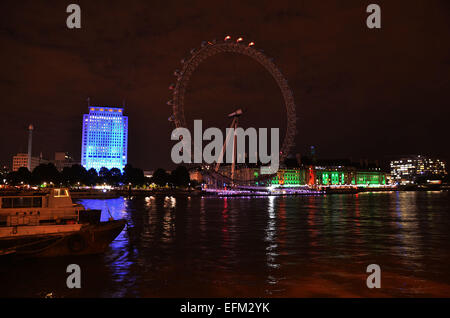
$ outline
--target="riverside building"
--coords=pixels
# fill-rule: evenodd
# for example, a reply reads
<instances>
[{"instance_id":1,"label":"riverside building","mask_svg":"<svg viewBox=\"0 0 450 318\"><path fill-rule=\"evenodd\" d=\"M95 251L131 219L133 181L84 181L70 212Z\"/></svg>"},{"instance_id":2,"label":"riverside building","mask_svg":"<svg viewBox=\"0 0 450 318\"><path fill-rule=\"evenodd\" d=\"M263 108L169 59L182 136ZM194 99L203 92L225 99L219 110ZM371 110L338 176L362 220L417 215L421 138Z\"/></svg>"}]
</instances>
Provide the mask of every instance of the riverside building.
<instances>
[{"instance_id":1,"label":"riverside building","mask_svg":"<svg viewBox=\"0 0 450 318\"><path fill-rule=\"evenodd\" d=\"M417 155L415 156L410 156L402 158L398 160L391 161L390 165L392 178L396 183L404 185L423 183L432 183L441 181L447 174L445 163L439 159L426 157L421 155Z\"/></svg>"},{"instance_id":2,"label":"riverside building","mask_svg":"<svg viewBox=\"0 0 450 318\"><path fill-rule=\"evenodd\" d=\"M123 115L123 108L109 107L89 106L89 114L84 114L83 119L82 146L81 157L81 164L88 170L93 168L98 172L103 166L109 169L116 168L123 170L127 162L128 128L128 117Z\"/></svg>"}]
</instances>

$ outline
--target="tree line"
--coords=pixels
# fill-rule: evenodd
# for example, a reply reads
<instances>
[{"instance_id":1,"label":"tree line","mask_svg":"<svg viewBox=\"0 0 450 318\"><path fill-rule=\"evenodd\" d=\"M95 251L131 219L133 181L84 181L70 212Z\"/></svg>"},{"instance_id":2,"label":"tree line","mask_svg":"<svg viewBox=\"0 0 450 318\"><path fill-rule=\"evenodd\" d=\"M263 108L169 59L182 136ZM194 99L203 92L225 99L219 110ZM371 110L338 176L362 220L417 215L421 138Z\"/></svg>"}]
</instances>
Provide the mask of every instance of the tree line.
<instances>
[{"instance_id":1,"label":"tree line","mask_svg":"<svg viewBox=\"0 0 450 318\"><path fill-rule=\"evenodd\" d=\"M164 169L160 168L156 170L151 178L145 177L142 169L138 168L134 168L131 164L127 164L122 171L117 168L109 169L103 166L98 172L93 168L87 170L81 165L75 164L70 167L65 167L61 172L51 163L38 165L31 173L26 167L20 167L17 171L9 172L5 177L6 182L11 185L16 185L29 184L35 186L46 184L48 185L73 186L93 186L101 184L105 184L113 186L138 186L151 185L176 187L177 186L185 187L195 185L195 182L191 182L188 170L183 166L179 166L168 174Z\"/></svg>"}]
</instances>

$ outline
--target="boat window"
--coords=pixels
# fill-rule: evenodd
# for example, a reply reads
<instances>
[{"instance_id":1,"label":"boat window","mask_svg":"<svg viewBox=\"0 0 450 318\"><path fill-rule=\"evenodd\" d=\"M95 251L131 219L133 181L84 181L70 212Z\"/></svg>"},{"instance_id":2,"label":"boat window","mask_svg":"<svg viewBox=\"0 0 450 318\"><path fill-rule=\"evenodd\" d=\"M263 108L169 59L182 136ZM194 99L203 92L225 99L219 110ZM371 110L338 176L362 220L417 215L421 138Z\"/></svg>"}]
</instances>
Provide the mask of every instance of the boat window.
<instances>
[{"instance_id":1,"label":"boat window","mask_svg":"<svg viewBox=\"0 0 450 318\"><path fill-rule=\"evenodd\" d=\"M68 191L65 189L54 189L55 193L54 197L68 197Z\"/></svg>"},{"instance_id":2,"label":"boat window","mask_svg":"<svg viewBox=\"0 0 450 318\"><path fill-rule=\"evenodd\" d=\"M28 208L32 206L32 197L21 197L19 198L13 198L13 207L16 208Z\"/></svg>"},{"instance_id":3,"label":"boat window","mask_svg":"<svg viewBox=\"0 0 450 318\"><path fill-rule=\"evenodd\" d=\"M31 206L36 207L42 207L42 197L33 197L33 205Z\"/></svg>"},{"instance_id":4,"label":"boat window","mask_svg":"<svg viewBox=\"0 0 450 318\"><path fill-rule=\"evenodd\" d=\"M38 207L42 207L42 197L19 197L17 198L2 198L2 208L25 208Z\"/></svg>"}]
</instances>

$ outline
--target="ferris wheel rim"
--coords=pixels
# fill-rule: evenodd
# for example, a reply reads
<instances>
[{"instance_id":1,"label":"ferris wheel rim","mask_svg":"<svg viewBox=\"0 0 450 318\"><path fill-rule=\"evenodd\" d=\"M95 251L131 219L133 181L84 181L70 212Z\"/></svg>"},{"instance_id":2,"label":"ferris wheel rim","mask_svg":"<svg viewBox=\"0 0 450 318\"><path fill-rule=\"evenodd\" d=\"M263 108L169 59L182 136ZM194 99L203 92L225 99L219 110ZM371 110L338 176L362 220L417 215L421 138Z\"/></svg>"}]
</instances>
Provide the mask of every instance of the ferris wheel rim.
<instances>
[{"instance_id":1,"label":"ferris wheel rim","mask_svg":"<svg viewBox=\"0 0 450 318\"><path fill-rule=\"evenodd\" d=\"M286 110L287 123L284 137L280 151L279 162L282 163L287 157L294 143L294 139L296 132L296 109L293 94L286 79L280 70L266 54L254 47L254 41L247 44L240 37L235 41L230 41L231 37L227 36L223 42L209 41L202 42L200 49L193 49L190 51L191 57L182 60L182 67L174 72L176 79L176 84L172 84L169 88L173 90L172 99L167 104L172 106L172 113L171 119L177 128L183 127L187 127L184 108L184 102L187 88L191 76L202 62L211 57L223 53L235 53L250 57L266 69L275 81L281 92Z\"/></svg>"}]
</instances>

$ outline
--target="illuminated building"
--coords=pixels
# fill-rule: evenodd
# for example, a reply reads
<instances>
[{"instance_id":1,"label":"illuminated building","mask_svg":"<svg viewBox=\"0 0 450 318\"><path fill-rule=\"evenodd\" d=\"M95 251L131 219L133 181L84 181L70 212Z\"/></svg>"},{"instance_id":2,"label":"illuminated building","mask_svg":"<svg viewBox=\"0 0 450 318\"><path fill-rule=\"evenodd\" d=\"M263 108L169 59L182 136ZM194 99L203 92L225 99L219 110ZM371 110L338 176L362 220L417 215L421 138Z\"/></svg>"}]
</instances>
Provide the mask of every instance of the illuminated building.
<instances>
[{"instance_id":1,"label":"illuminated building","mask_svg":"<svg viewBox=\"0 0 450 318\"><path fill-rule=\"evenodd\" d=\"M189 171L191 181L195 181L200 184L203 182L203 177L201 171L195 170L191 171Z\"/></svg>"},{"instance_id":2,"label":"illuminated building","mask_svg":"<svg viewBox=\"0 0 450 318\"><path fill-rule=\"evenodd\" d=\"M272 179L271 184L273 185L294 186L307 185L328 186L351 185L360 187L373 186L382 186L387 184L387 178L386 173L379 171L360 170L352 167L331 167L327 166L323 167L319 166L294 169L279 169L277 175Z\"/></svg>"},{"instance_id":3,"label":"illuminated building","mask_svg":"<svg viewBox=\"0 0 450 318\"><path fill-rule=\"evenodd\" d=\"M438 159L434 159L419 155L415 156L411 156L399 159L400 160L391 161L390 165L391 169L391 175L394 181L400 184L406 185L408 184L429 183L436 180L442 180L447 174L445 163Z\"/></svg>"},{"instance_id":4,"label":"illuminated building","mask_svg":"<svg viewBox=\"0 0 450 318\"><path fill-rule=\"evenodd\" d=\"M89 106L89 114L84 114L83 119L82 148L81 157L81 164L88 170L93 168L99 171L103 166L109 169L116 168L123 170L127 162L128 128L128 117L123 116L123 108Z\"/></svg>"},{"instance_id":5,"label":"illuminated building","mask_svg":"<svg viewBox=\"0 0 450 318\"><path fill-rule=\"evenodd\" d=\"M279 169L275 177L272 179L271 184L273 185L296 186L301 185L305 185L306 183L306 170L297 168L292 168L294 169Z\"/></svg>"},{"instance_id":6,"label":"illuminated building","mask_svg":"<svg viewBox=\"0 0 450 318\"><path fill-rule=\"evenodd\" d=\"M382 171L377 162L370 162L367 160L362 160L358 163L347 159L341 159L321 160L304 157L297 155L288 157L273 177L271 176L267 179L255 181L259 173L259 167L240 167L236 174L238 180L248 180L247 185L244 181L240 181L240 185L253 186L266 186L272 189L277 188L289 189L300 188L320 189L329 188L354 189L359 188L387 188L392 186L389 177L389 173ZM195 178L207 185L213 187L225 187L227 181L219 181L200 170L190 171L191 179ZM229 166L221 166L219 171L221 175L229 178L231 175Z\"/></svg>"},{"instance_id":7,"label":"illuminated building","mask_svg":"<svg viewBox=\"0 0 450 318\"><path fill-rule=\"evenodd\" d=\"M143 173L144 173L144 177L147 178L151 178L153 175L154 171L152 170L144 170Z\"/></svg>"},{"instance_id":8,"label":"illuminated building","mask_svg":"<svg viewBox=\"0 0 450 318\"><path fill-rule=\"evenodd\" d=\"M312 153L310 157L303 157L297 155L298 163L296 167L292 162L285 161L285 166L280 169L270 183L273 186L278 185L287 187L292 186L301 186L305 185L321 187L335 187L342 186L365 187L380 187L388 185L388 178L389 174L382 171L377 162L370 162L367 160L362 160L358 163L347 159L321 159L313 158L315 155L315 147L311 147Z\"/></svg>"},{"instance_id":9,"label":"illuminated building","mask_svg":"<svg viewBox=\"0 0 450 318\"><path fill-rule=\"evenodd\" d=\"M22 167L28 168L28 161L29 157L28 153L18 153L17 155L13 156L13 163L12 167L13 167L12 171L17 171ZM48 163L48 160L45 160L39 157L31 157L30 164L30 172L31 172L40 164Z\"/></svg>"}]
</instances>

